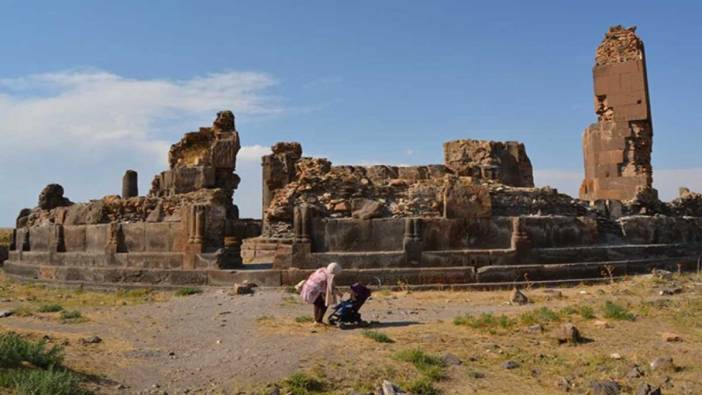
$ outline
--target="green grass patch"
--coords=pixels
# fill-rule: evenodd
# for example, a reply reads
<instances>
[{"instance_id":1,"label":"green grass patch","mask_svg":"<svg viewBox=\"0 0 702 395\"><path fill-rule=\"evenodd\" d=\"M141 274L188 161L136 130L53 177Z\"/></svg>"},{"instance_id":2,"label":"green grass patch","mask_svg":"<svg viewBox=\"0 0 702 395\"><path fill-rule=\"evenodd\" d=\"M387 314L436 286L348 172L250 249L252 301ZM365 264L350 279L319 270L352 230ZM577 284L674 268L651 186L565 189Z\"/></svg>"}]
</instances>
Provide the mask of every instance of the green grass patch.
<instances>
[{"instance_id":1,"label":"green grass patch","mask_svg":"<svg viewBox=\"0 0 702 395\"><path fill-rule=\"evenodd\" d=\"M80 387L81 380L74 374L68 370L51 368L47 370L29 369L19 369L7 370L0 372L0 386L13 390L17 395L77 395L90 393Z\"/></svg>"},{"instance_id":2,"label":"green grass patch","mask_svg":"<svg viewBox=\"0 0 702 395\"><path fill-rule=\"evenodd\" d=\"M557 313L550 309L544 306L540 308L523 313L520 316L520 321L524 324L529 325L540 324L544 324L550 322L556 322L560 321L560 317Z\"/></svg>"},{"instance_id":3,"label":"green grass patch","mask_svg":"<svg viewBox=\"0 0 702 395\"><path fill-rule=\"evenodd\" d=\"M24 361L36 367L41 368L48 368L61 365L63 361L63 350L60 346L47 347L46 341L42 340L35 342L27 340L14 333L11 332L0 335L0 368L19 368Z\"/></svg>"},{"instance_id":4,"label":"green grass patch","mask_svg":"<svg viewBox=\"0 0 702 395\"><path fill-rule=\"evenodd\" d=\"M409 393L419 395L436 395L440 394L440 391L434 387L434 382L428 376L424 376L409 382L402 386L403 390Z\"/></svg>"},{"instance_id":5,"label":"green grass patch","mask_svg":"<svg viewBox=\"0 0 702 395\"><path fill-rule=\"evenodd\" d=\"M324 392L328 386L326 382L305 373L298 372L293 374L283 381L282 385L283 389L283 393L288 393L294 395L304 395Z\"/></svg>"},{"instance_id":6,"label":"green grass patch","mask_svg":"<svg viewBox=\"0 0 702 395\"><path fill-rule=\"evenodd\" d=\"M589 320L596 318L594 310L591 306L583 305L579 307L579 312L580 316L584 319Z\"/></svg>"},{"instance_id":7,"label":"green grass patch","mask_svg":"<svg viewBox=\"0 0 702 395\"><path fill-rule=\"evenodd\" d=\"M492 331L496 330L497 328L508 329L515 325L515 320L503 314L498 316L491 313L483 313L476 317L469 314L466 314L462 316L455 317L453 321L454 325L470 327L474 329L486 329Z\"/></svg>"},{"instance_id":8,"label":"green grass patch","mask_svg":"<svg viewBox=\"0 0 702 395\"><path fill-rule=\"evenodd\" d=\"M371 339L379 343L394 343L394 339L393 341L389 336L384 333L379 331L369 330L364 330L360 333L365 337Z\"/></svg>"},{"instance_id":9,"label":"green grass patch","mask_svg":"<svg viewBox=\"0 0 702 395\"><path fill-rule=\"evenodd\" d=\"M616 320L623 320L634 321L636 316L626 308L622 306L610 301L606 301L603 308L604 317Z\"/></svg>"},{"instance_id":10,"label":"green grass patch","mask_svg":"<svg viewBox=\"0 0 702 395\"><path fill-rule=\"evenodd\" d=\"M304 316L299 316L295 318L295 322L300 323L310 323L314 321L314 320L311 316L307 315L302 315Z\"/></svg>"},{"instance_id":11,"label":"green grass patch","mask_svg":"<svg viewBox=\"0 0 702 395\"><path fill-rule=\"evenodd\" d=\"M426 353L420 349L408 349L397 352L394 356L395 359L413 364L418 371L427 379L431 381L437 381L445 377L445 371L444 373L445 366L442 360L438 357Z\"/></svg>"},{"instance_id":12,"label":"green grass patch","mask_svg":"<svg viewBox=\"0 0 702 395\"><path fill-rule=\"evenodd\" d=\"M45 304L40 306L37 310L38 312L43 313L50 313L59 312L64 310L63 306L62 306L58 304Z\"/></svg>"},{"instance_id":13,"label":"green grass patch","mask_svg":"<svg viewBox=\"0 0 702 395\"><path fill-rule=\"evenodd\" d=\"M194 287L185 287L176 291L175 295L178 296L188 296L197 294L201 294L203 292L202 289Z\"/></svg>"},{"instance_id":14,"label":"green grass patch","mask_svg":"<svg viewBox=\"0 0 702 395\"><path fill-rule=\"evenodd\" d=\"M80 387L81 379L73 373L62 366L63 360L63 348L59 346L48 346L45 340L34 341L28 340L14 333L10 332L0 335L0 387L10 390L17 394L24 395L70 395L88 393Z\"/></svg>"},{"instance_id":15,"label":"green grass patch","mask_svg":"<svg viewBox=\"0 0 702 395\"><path fill-rule=\"evenodd\" d=\"M70 322L75 322L83 318L81 312L77 310L64 310L62 311L61 312L60 317L63 321Z\"/></svg>"}]
</instances>

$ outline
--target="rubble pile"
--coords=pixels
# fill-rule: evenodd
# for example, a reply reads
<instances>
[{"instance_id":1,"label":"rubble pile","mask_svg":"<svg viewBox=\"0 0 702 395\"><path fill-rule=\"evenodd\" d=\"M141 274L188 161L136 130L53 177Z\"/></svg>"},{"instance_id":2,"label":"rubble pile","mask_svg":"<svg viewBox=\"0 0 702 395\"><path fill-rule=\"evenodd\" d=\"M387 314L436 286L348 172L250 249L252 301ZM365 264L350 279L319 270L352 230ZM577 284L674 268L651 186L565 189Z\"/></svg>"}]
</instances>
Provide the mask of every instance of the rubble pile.
<instances>
[{"instance_id":1,"label":"rubble pile","mask_svg":"<svg viewBox=\"0 0 702 395\"><path fill-rule=\"evenodd\" d=\"M588 214L589 209L586 204L548 187L534 189L531 165L522 143L512 142L505 143L474 140L458 140L444 144L446 165L404 166L333 166L329 160L322 158L301 157L301 149L298 143L279 143L271 147L274 153L264 158L264 183L271 184L271 196L264 210L263 237L292 238L293 211L296 205L310 205L318 217L341 218L371 218L436 217L457 218L526 215L561 215L578 216ZM274 179L265 176L267 163L286 170L275 174ZM289 178L292 173L294 177L286 183L280 181Z\"/></svg>"},{"instance_id":2,"label":"rubble pile","mask_svg":"<svg viewBox=\"0 0 702 395\"><path fill-rule=\"evenodd\" d=\"M633 26L625 29L622 25L617 25L609 28L603 40L596 50L596 65L602 65L627 62L628 61L642 59L643 55L643 43L635 33L637 27Z\"/></svg>"},{"instance_id":3,"label":"rubble pile","mask_svg":"<svg viewBox=\"0 0 702 395\"><path fill-rule=\"evenodd\" d=\"M52 223L68 225L98 224L116 222L146 222L176 221L180 220L180 209L195 204L223 207L227 218L238 219L238 209L232 202L232 196L239 182L239 178L235 173L236 157L240 147L239 137L234 124L234 116L231 111L223 111L218 113L211 127L204 127L195 132L186 133L178 143L172 145L169 152L170 169L155 176L150 193L146 196L128 196L111 195L84 203L74 203L64 196L63 186L56 184L47 185L40 194L37 208L21 210L16 223L17 228ZM123 181L123 190L136 190L136 172L128 170Z\"/></svg>"},{"instance_id":4,"label":"rubble pile","mask_svg":"<svg viewBox=\"0 0 702 395\"><path fill-rule=\"evenodd\" d=\"M681 188L679 197L675 199L669 204L671 212L675 215L680 216L685 216L702 217L702 193L692 192L686 188Z\"/></svg>"}]
</instances>

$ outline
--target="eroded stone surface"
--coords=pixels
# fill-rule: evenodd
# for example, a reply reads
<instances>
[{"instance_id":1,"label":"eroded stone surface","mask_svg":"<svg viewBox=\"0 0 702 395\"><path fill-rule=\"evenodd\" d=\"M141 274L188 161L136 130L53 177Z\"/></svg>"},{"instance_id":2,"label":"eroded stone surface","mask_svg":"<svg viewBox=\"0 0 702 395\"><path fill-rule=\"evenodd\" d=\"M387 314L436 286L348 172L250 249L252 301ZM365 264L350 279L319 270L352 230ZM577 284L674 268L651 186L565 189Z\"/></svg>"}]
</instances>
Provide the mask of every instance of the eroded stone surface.
<instances>
[{"instance_id":1,"label":"eroded stone surface","mask_svg":"<svg viewBox=\"0 0 702 395\"><path fill-rule=\"evenodd\" d=\"M596 61L593 69L595 109L598 118L598 122L588 127L583 134L583 147L585 163L585 177L580 189L580 198L586 200L610 199L623 200L634 199L638 189L650 189L652 184L651 154L653 133L651 119L643 42L635 35L635 27L629 28L615 26L610 28L596 52Z\"/></svg>"}]
</instances>

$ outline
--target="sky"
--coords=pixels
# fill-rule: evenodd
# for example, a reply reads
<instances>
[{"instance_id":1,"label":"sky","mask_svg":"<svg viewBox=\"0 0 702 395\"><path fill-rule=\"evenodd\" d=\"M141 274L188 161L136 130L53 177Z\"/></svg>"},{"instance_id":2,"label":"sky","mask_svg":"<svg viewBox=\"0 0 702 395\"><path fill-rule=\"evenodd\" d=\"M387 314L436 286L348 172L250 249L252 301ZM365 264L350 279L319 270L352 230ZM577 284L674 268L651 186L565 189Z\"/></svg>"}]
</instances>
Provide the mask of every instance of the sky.
<instances>
[{"instance_id":1,"label":"sky","mask_svg":"<svg viewBox=\"0 0 702 395\"><path fill-rule=\"evenodd\" d=\"M0 197L0 226L12 226L21 207L35 207L39 192L47 183L61 183L71 201L83 201L121 192L121 177L127 168L139 171L140 193L147 193L153 175L165 169L168 147L188 131L210 125L218 110L231 109L235 114L242 144L237 171L243 180L234 198L243 217L260 217L260 159L276 141L300 141L305 155L328 157L335 164L415 164L442 163L442 142L462 138L523 141L533 164L537 186L550 185L575 196L583 176L581 139L584 128L596 120L593 108L591 72L595 49L610 25L638 25L637 32L645 42L654 131L653 155L654 185L666 201L676 196L679 185L702 191L702 79L698 76L702 66L702 3L695 1L378 1L91 1L28 1L0 0Z\"/></svg>"}]
</instances>

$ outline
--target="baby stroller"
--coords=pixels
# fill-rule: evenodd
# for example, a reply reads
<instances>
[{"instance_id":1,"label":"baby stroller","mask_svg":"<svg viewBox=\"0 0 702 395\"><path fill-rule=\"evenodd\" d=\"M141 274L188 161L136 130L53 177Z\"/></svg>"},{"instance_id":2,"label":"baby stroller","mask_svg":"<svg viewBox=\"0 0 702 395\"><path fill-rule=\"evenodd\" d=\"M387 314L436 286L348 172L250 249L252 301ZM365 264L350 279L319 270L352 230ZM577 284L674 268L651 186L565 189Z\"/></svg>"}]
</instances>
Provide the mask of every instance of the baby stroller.
<instances>
[{"instance_id":1,"label":"baby stroller","mask_svg":"<svg viewBox=\"0 0 702 395\"><path fill-rule=\"evenodd\" d=\"M328 320L331 325L336 325L342 328L351 325L360 325L365 324L361 317L359 310L365 302L371 296L371 291L363 285L359 283L354 283L351 287L351 298L347 300L342 301L335 306L333 311L329 316Z\"/></svg>"}]
</instances>

